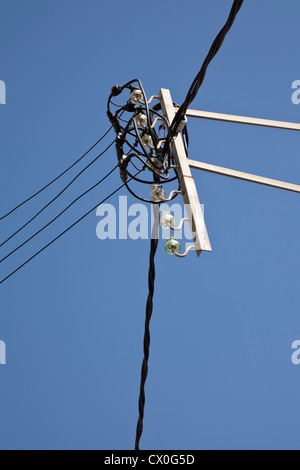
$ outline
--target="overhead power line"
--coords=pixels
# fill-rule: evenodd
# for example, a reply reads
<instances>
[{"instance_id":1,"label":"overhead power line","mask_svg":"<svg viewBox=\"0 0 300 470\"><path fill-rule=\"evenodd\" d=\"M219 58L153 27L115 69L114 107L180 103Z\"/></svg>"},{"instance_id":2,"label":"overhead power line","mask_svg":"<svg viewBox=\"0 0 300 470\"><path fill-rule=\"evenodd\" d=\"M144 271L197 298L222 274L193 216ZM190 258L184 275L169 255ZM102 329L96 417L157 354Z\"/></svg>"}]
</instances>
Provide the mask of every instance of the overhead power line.
<instances>
[{"instance_id":1,"label":"overhead power line","mask_svg":"<svg viewBox=\"0 0 300 470\"><path fill-rule=\"evenodd\" d=\"M3 242L0 245L0 247L2 247L15 236L19 233L27 226L33 221L45 210L63 194L81 175L89 168L103 155L112 147L115 141L114 141L91 162L78 173L71 181L71 182L66 185L55 197L40 210L28 221L10 236Z\"/></svg>"},{"instance_id":2,"label":"overhead power line","mask_svg":"<svg viewBox=\"0 0 300 470\"><path fill-rule=\"evenodd\" d=\"M21 265L0 281L0 284L2 284L24 267L44 251L58 240L78 224L94 211L102 204L108 200L108 199L114 195L126 185L124 184L120 186L108 196L105 198L90 210L86 213L79 219L70 226L51 241L41 249L28 259Z\"/></svg>"},{"instance_id":3,"label":"overhead power line","mask_svg":"<svg viewBox=\"0 0 300 470\"><path fill-rule=\"evenodd\" d=\"M76 165L102 141L108 134L111 131L112 127L112 125L105 134L86 152L72 164L65 170L55 178L38 191L31 196L29 197L19 204L14 208L4 215L0 217L0 221L4 220L6 218L16 211L18 209L24 205L37 196L53 184L69 171Z\"/></svg>"},{"instance_id":4,"label":"overhead power line","mask_svg":"<svg viewBox=\"0 0 300 470\"><path fill-rule=\"evenodd\" d=\"M52 224L77 202L83 197L101 184L105 180L118 168L117 164L109 173L98 182L87 190L82 194L74 200L62 211L54 218L48 223L39 230L33 235L26 240L16 248L3 258L0 260L0 264L1 263L7 259L16 252L23 247L30 241L33 239Z\"/></svg>"}]
</instances>

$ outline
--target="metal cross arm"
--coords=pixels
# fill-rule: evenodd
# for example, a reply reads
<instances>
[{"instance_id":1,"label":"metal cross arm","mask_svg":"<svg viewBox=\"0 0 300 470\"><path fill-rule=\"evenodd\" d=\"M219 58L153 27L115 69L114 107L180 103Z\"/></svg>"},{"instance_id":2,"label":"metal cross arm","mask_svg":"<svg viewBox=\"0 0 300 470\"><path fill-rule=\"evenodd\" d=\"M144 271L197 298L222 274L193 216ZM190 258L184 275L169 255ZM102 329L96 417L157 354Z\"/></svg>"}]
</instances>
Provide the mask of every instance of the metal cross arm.
<instances>
[{"instance_id":1,"label":"metal cross arm","mask_svg":"<svg viewBox=\"0 0 300 470\"><path fill-rule=\"evenodd\" d=\"M205 163L197 161L189 160L189 166L192 168L208 172L242 180L275 188L289 191L293 192L300 193L300 185L284 182L264 177L246 173Z\"/></svg>"},{"instance_id":2,"label":"metal cross arm","mask_svg":"<svg viewBox=\"0 0 300 470\"><path fill-rule=\"evenodd\" d=\"M254 183L294 192L300 193L300 186L295 184L280 181L234 170L196 161L188 160L190 167L217 174L243 180ZM186 115L186 116L204 119L235 123L282 129L297 131L300 131L300 123L293 123L260 119L240 116L222 114L193 110L188 109Z\"/></svg>"},{"instance_id":3,"label":"metal cross arm","mask_svg":"<svg viewBox=\"0 0 300 470\"><path fill-rule=\"evenodd\" d=\"M191 173L191 168L213 173L271 187L285 190L300 193L300 185L289 183L225 168L210 164L189 159L186 154L181 135L180 133L174 140L172 144L172 149L177 169L184 201L188 214L188 218L194 238L197 255L199 256L202 251L212 251L205 224L194 180ZM296 131L300 131L300 124L239 116L215 113L188 109L185 116L196 118L250 125ZM174 105L169 90L161 89L160 94L160 100L163 112L171 124L178 110Z\"/></svg>"},{"instance_id":4,"label":"metal cross arm","mask_svg":"<svg viewBox=\"0 0 300 470\"><path fill-rule=\"evenodd\" d=\"M300 123L293 123L261 119L239 116L223 114L207 112L196 110L187 109L186 116L189 117L204 119L218 121L229 122L234 123L251 125L255 126L266 127L282 129L300 131Z\"/></svg>"}]
</instances>

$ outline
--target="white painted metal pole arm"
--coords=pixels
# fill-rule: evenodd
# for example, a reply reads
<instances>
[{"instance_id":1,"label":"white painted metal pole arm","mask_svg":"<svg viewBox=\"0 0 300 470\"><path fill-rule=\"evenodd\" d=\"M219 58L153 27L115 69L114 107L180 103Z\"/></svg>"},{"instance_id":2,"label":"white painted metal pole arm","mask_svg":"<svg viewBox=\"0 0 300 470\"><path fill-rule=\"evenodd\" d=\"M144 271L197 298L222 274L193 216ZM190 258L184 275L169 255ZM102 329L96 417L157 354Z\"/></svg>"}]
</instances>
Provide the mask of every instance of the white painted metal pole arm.
<instances>
[{"instance_id":1,"label":"white painted metal pole arm","mask_svg":"<svg viewBox=\"0 0 300 470\"><path fill-rule=\"evenodd\" d=\"M185 149L181 135L179 134L172 143L172 150L176 165L181 189L193 237L197 256L200 256L202 251L212 251L198 195L194 180L191 173ZM173 121L176 113L170 91L166 89L160 89L160 100L163 112L170 125Z\"/></svg>"},{"instance_id":2,"label":"white painted metal pole arm","mask_svg":"<svg viewBox=\"0 0 300 470\"><path fill-rule=\"evenodd\" d=\"M277 121L262 119L247 117L232 115L223 114L217 113L207 112L199 110L194 110L188 109L185 116L196 118L227 122L251 125L265 127L276 128L296 131L300 131L300 123L293 123Z\"/></svg>"},{"instance_id":3,"label":"white painted metal pole arm","mask_svg":"<svg viewBox=\"0 0 300 470\"><path fill-rule=\"evenodd\" d=\"M189 160L190 167L196 169L208 172L225 176L250 182L293 192L300 193L300 185L285 182L251 174L246 173L205 163L192 160Z\"/></svg>"}]
</instances>

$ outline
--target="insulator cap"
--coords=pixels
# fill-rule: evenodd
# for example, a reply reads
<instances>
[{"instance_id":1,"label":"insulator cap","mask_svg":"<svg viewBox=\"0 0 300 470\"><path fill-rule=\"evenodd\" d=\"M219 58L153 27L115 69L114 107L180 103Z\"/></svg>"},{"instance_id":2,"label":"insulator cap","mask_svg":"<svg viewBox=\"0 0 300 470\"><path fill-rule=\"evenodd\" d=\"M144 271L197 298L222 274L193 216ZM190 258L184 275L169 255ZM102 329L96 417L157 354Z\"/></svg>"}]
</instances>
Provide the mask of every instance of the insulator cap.
<instances>
[{"instance_id":1,"label":"insulator cap","mask_svg":"<svg viewBox=\"0 0 300 470\"><path fill-rule=\"evenodd\" d=\"M169 211L165 211L165 210L161 212L160 221L161 226L166 229L169 229L175 225L175 220L171 213Z\"/></svg>"},{"instance_id":2,"label":"insulator cap","mask_svg":"<svg viewBox=\"0 0 300 470\"><path fill-rule=\"evenodd\" d=\"M165 247L166 254L167 253L173 255L174 255L174 252L179 253L181 246L177 239L174 237L169 237L166 242Z\"/></svg>"},{"instance_id":3,"label":"insulator cap","mask_svg":"<svg viewBox=\"0 0 300 470\"><path fill-rule=\"evenodd\" d=\"M152 138L149 134L145 134L141 137L141 141L144 146L149 148L153 148L153 143Z\"/></svg>"},{"instance_id":4,"label":"insulator cap","mask_svg":"<svg viewBox=\"0 0 300 470\"><path fill-rule=\"evenodd\" d=\"M155 183L151 185L151 197L152 201L157 203L162 201L166 196L166 194L162 187L159 184Z\"/></svg>"},{"instance_id":5,"label":"insulator cap","mask_svg":"<svg viewBox=\"0 0 300 470\"><path fill-rule=\"evenodd\" d=\"M135 88L131 93L131 101L134 103L143 103L143 94L141 90L137 88Z\"/></svg>"}]
</instances>

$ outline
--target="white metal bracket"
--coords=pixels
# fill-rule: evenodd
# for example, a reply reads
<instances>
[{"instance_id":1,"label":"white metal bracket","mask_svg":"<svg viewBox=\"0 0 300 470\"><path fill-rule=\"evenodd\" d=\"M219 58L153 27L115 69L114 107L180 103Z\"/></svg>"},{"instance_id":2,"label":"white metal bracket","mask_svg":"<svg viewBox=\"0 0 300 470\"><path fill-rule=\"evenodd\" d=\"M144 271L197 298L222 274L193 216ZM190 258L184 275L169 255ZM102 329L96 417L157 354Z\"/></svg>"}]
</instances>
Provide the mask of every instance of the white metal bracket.
<instances>
[{"instance_id":1,"label":"white metal bracket","mask_svg":"<svg viewBox=\"0 0 300 470\"><path fill-rule=\"evenodd\" d=\"M191 173L189 162L186 153L181 135L180 133L172 143L172 149L178 173L182 193L187 214L194 240L197 256L200 256L202 251L207 251L211 252L212 250L207 231L195 183ZM169 123L171 124L175 116L175 110L170 91L166 89L160 89L160 100L163 112Z\"/></svg>"},{"instance_id":2,"label":"white metal bracket","mask_svg":"<svg viewBox=\"0 0 300 470\"><path fill-rule=\"evenodd\" d=\"M176 164L182 192L186 209L188 214L188 218L194 238L196 252L198 256L204 251L212 251L205 224L194 180L191 173L190 168L196 169L267 186L294 192L300 193L300 185L284 182L246 173L201 162L188 159L186 153L180 132L172 144L172 150ZM239 116L214 113L188 109L185 116L196 118L227 122L296 131L300 131L300 124ZM162 88L159 96L163 112L165 116L171 124L178 109L174 107L170 91Z\"/></svg>"}]
</instances>

